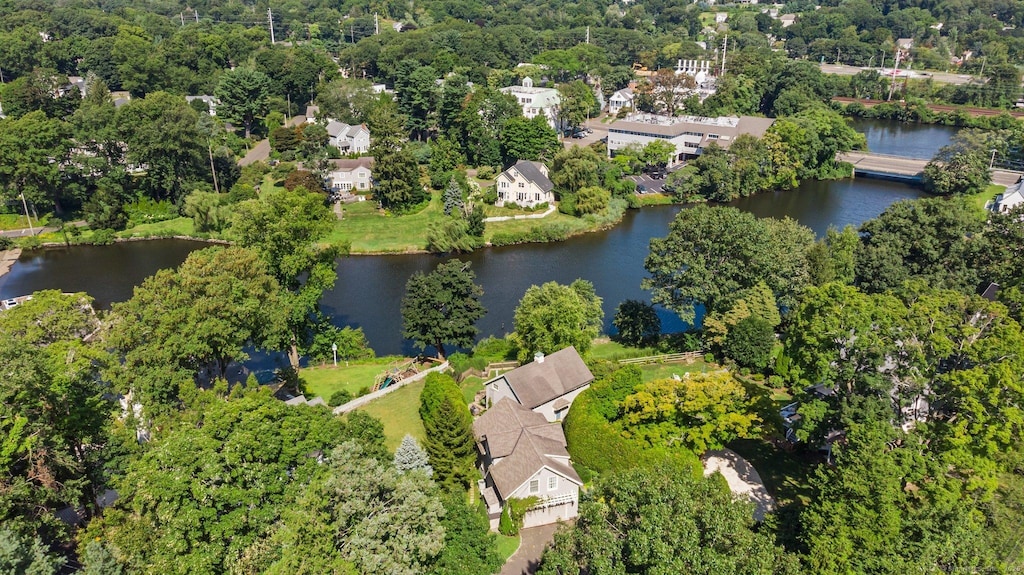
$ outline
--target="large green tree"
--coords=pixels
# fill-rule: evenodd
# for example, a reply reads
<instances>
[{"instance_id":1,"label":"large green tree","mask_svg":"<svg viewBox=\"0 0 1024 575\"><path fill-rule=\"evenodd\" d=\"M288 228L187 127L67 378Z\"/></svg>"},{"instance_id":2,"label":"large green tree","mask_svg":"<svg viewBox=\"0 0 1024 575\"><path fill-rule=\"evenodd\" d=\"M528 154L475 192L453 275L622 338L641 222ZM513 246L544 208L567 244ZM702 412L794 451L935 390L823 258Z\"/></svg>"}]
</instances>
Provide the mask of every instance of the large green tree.
<instances>
[{"instance_id":1,"label":"large green tree","mask_svg":"<svg viewBox=\"0 0 1024 575\"><path fill-rule=\"evenodd\" d=\"M736 500L720 483L707 479L696 479L686 470L670 466L654 469L638 469L611 475L598 482L591 496L580 504L580 514L575 526L564 528L556 534L552 548L545 553L538 573L542 575L611 575L625 573L706 573L712 575L731 575L737 573L778 575L798 572L796 560L775 544L768 533L755 530L751 504Z\"/></svg>"},{"instance_id":2,"label":"large green tree","mask_svg":"<svg viewBox=\"0 0 1024 575\"><path fill-rule=\"evenodd\" d=\"M27 201L47 209L52 206L59 212L63 212L66 190L61 186L62 167L70 149L70 131L67 125L60 120L47 118L43 112L35 111L21 117L0 120L0 186L8 200L16 200L22 193Z\"/></svg>"},{"instance_id":3,"label":"large green tree","mask_svg":"<svg viewBox=\"0 0 1024 575\"><path fill-rule=\"evenodd\" d=\"M369 151L374 158L374 193L382 207L398 211L406 210L418 205L426 199L426 193L419 181L419 170L414 158L407 148L408 143L396 105L390 97L384 96L370 110L367 120L372 139Z\"/></svg>"},{"instance_id":4,"label":"large green tree","mask_svg":"<svg viewBox=\"0 0 1024 575\"><path fill-rule=\"evenodd\" d=\"M685 321L693 322L696 305L702 304L710 311L725 311L739 298L739 293L762 281L768 285L781 305L791 306L810 280L806 254L814 240L810 230L790 220L757 219L752 215L731 207L698 206L680 212L671 224L668 237L653 239L645 266L651 276L642 280L644 288L653 290L653 301L674 311Z\"/></svg>"},{"instance_id":5,"label":"large green tree","mask_svg":"<svg viewBox=\"0 0 1024 575\"><path fill-rule=\"evenodd\" d=\"M219 377L225 377L229 363L247 358L246 348L281 349L285 347L288 304L282 297L280 285L257 253L244 247L210 248L192 253L177 270L161 270L138 286L130 300L114 305L105 332L105 341L123 356L124 364L113 372L124 393L134 392L136 400L156 413L175 406L195 376L206 370Z\"/></svg>"},{"instance_id":6,"label":"large green tree","mask_svg":"<svg viewBox=\"0 0 1024 575\"><path fill-rule=\"evenodd\" d=\"M264 193L259 198L245 201L234 206L234 217L230 231L240 245L253 249L266 263L270 273L284 290L281 297L289 313L288 326L290 333L290 359L293 367L297 368L299 350L307 347L314 339L318 317L318 304L324 292L332 287L336 279L336 257L347 251L347 247L323 243L324 238L336 222L336 218L324 203L322 195L299 187L291 191L280 190Z\"/></svg>"},{"instance_id":7,"label":"large green tree","mask_svg":"<svg viewBox=\"0 0 1024 575\"><path fill-rule=\"evenodd\" d=\"M86 540L100 536L130 570L145 573L226 573L250 546L268 536L298 495L324 471L318 459L350 436L344 423L325 409L289 406L273 397L268 390L256 388L222 398L213 391L200 391L194 411L187 412L161 430L150 449L129 464L127 470L114 483L119 495L117 503L90 525Z\"/></svg>"},{"instance_id":8,"label":"large green tree","mask_svg":"<svg viewBox=\"0 0 1024 575\"><path fill-rule=\"evenodd\" d=\"M476 451L472 428L472 417L466 405L459 387L451 377L445 374L431 373L427 378L421 395L419 412L426 434L425 448L436 480L449 487L463 489L468 486L476 472L474 466Z\"/></svg>"},{"instance_id":9,"label":"large green tree","mask_svg":"<svg viewBox=\"0 0 1024 575\"><path fill-rule=\"evenodd\" d=\"M568 346L574 346L580 354L586 353L600 332L603 318L602 301L596 294L590 281L578 279L568 286L549 281L541 286L533 285L525 293L514 313L514 339L518 349L518 356L521 362L532 358L535 352L552 353Z\"/></svg>"},{"instance_id":10,"label":"large green tree","mask_svg":"<svg viewBox=\"0 0 1024 575\"><path fill-rule=\"evenodd\" d=\"M475 323L487 313L480 301L484 290L474 282L475 275L470 269L470 264L455 260L438 265L432 272L425 274L418 272L412 275L406 285L406 294L402 301L401 310L403 321L403 336L412 339L420 347L434 346L440 358L445 358L445 343L462 347L470 347L478 332Z\"/></svg>"},{"instance_id":11,"label":"large green tree","mask_svg":"<svg viewBox=\"0 0 1024 575\"><path fill-rule=\"evenodd\" d=\"M118 129L127 148L127 160L142 171L142 180L146 190L154 199L177 201L188 191L186 183L198 179L205 179L208 174L205 158L207 145L198 128L199 120L197 113L181 97L164 92L155 92L142 99L134 99L118 111L117 120Z\"/></svg>"},{"instance_id":12,"label":"large green tree","mask_svg":"<svg viewBox=\"0 0 1024 575\"><path fill-rule=\"evenodd\" d=\"M215 91L216 96L221 101L217 111L228 121L243 124L245 131L245 137L249 139L252 127L256 120L267 112L269 92L271 83L270 78L265 74L252 68L240 67L227 71L222 75Z\"/></svg>"},{"instance_id":13,"label":"large green tree","mask_svg":"<svg viewBox=\"0 0 1024 575\"><path fill-rule=\"evenodd\" d=\"M872 292L898 288L906 279L921 278L938 287L952 288L968 292L975 290L980 280L974 263L985 260L986 243L982 233L984 223L969 200L962 198L927 198L896 202L875 219L866 222L860 227L861 243L856 253L857 271L857 284L867 290Z\"/></svg>"}]
</instances>

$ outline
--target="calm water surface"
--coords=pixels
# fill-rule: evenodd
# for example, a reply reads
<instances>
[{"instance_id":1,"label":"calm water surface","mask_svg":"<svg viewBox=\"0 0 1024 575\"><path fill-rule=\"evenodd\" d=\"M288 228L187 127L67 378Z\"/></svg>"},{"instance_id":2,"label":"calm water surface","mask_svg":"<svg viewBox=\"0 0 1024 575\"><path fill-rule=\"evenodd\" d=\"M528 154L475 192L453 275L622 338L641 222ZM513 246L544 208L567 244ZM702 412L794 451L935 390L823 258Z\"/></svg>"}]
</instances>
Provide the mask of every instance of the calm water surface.
<instances>
[{"instance_id":1,"label":"calm water surface","mask_svg":"<svg viewBox=\"0 0 1024 575\"><path fill-rule=\"evenodd\" d=\"M558 243L514 246L481 250L459 258L471 262L485 293L483 302L489 313L478 323L482 336L511 332L513 309L529 286L550 281L568 283L580 277L592 281L599 296L603 298L607 331L616 306L625 299L648 299L650 295L640 288L640 280L647 275L643 267L651 238L664 236L680 206L663 206L628 212L622 223L609 231L589 234ZM102 307L130 298L133 287L158 269L178 266L192 249L204 248L206 244L171 239L100 246L82 246L27 252L5 277L0 278L0 297L10 297L44 289L88 292ZM321 302L338 324L363 328L372 346L380 354L409 353L415 350L401 335L400 303L408 277L417 271L429 271L448 258L429 255L403 255L395 256L352 256L339 261L337 286ZM831 225L858 224L879 214L894 201L922 196L921 191L903 184L863 179L831 182L806 182L796 190L746 198L732 204L761 217L792 217L821 235ZM678 331L687 327L671 313L660 310L665 330Z\"/></svg>"},{"instance_id":2,"label":"calm water surface","mask_svg":"<svg viewBox=\"0 0 1024 575\"><path fill-rule=\"evenodd\" d=\"M868 150L877 153L919 159L931 160L941 147L949 144L959 128L941 125L908 123L888 120L856 119L851 120L854 128L866 136Z\"/></svg>"}]
</instances>

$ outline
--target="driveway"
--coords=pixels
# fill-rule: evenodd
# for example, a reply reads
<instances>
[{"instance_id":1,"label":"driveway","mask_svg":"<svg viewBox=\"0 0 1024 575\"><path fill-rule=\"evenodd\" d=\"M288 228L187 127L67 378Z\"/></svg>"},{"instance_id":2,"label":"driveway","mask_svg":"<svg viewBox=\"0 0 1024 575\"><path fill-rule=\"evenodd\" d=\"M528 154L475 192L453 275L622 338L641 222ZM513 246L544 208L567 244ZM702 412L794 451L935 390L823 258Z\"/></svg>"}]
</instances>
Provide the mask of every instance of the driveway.
<instances>
[{"instance_id":1,"label":"driveway","mask_svg":"<svg viewBox=\"0 0 1024 575\"><path fill-rule=\"evenodd\" d=\"M533 575L539 567L541 558L545 549L553 542L553 535L558 528L560 524L552 524L533 528L524 529L520 532L521 542L519 549L513 554L501 569L500 575Z\"/></svg>"},{"instance_id":2,"label":"driveway","mask_svg":"<svg viewBox=\"0 0 1024 575\"><path fill-rule=\"evenodd\" d=\"M252 148L248 151L244 157L238 160L238 166L246 166L261 161L265 161L269 158L271 150L270 144L268 139L264 139L259 142ZM294 127L306 121L305 115L297 115L286 123L287 127Z\"/></svg>"}]
</instances>

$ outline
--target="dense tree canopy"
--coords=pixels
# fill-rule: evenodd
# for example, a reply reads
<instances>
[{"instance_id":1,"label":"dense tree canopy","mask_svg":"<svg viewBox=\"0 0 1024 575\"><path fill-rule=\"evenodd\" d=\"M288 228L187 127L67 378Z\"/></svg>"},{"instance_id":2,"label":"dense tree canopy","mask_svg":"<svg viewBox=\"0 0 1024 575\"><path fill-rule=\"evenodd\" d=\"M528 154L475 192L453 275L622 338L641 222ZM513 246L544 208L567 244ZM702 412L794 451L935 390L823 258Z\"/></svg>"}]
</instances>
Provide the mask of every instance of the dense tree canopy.
<instances>
[{"instance_id":1,"label":"dense tree canopy","mask_svg":"<svg viewBox=\"0 0 1024 575\"><path fill-rule=\"evenodd\" d=\"M518 347L518 356L521 362L532 358L535 352L552 353L570 345L575 347L579 353L586 353L599 333L602 325L603 313L601 306L601 298L597 296L591 283L585 280L578 279L568 286L552 282L528 288L516 309L514 315L515 341Z\"/></svg>"},{"instance_id":2,"label":"dense tree canopy","mask_svg":"<svg viewBox=\"0 0 1024 575\"><path fill-rule=\"evenodd\" d=\"M428 274L416 273L407 281L405 296L402 301L403 335L414 340L420 347L434 346L441 358L445 357L445 343L466 348L471 346L478 331L475 324L487 312L480 302L483 291L481 287L474 283L475 275L469 268L471 264L454 260L440 265Z\"/></svg>"}]
</instances>

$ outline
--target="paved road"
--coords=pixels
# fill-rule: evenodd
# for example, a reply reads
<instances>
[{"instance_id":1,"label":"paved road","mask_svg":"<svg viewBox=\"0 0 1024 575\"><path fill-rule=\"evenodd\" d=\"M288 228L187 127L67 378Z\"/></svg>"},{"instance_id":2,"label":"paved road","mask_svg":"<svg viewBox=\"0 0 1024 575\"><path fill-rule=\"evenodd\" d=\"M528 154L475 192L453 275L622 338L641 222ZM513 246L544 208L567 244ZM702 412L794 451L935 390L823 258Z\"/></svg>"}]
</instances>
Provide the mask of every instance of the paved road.
<instances>
[{"instance_id":1,"label":"paved road","mask_svg":"<svg viewBox=\"0 0 1024 575\"><path fill-rule=\"evenodd\" d=\"M553 535L559 526L558 523L521 530L521 544L519 548L509 559L501 569L500 575L533 575L539 567L543 553L553 540Z\"/></svg>"},{"instance_id":2,"label":"paved road","mask_svg":"<svg viewBox=\"0 0 1024 575\"><path fill-rule=\"evenodd\" d=\"M851 163L857 168L864 170L899 174L910 176L920 174L929 160L914 159L862 152L848 152L837 155L837 160ZM1024 174L1020 172L1000 169L993 169L991 174L992 183L1005 186L1011 185L1017 182Z\"/></svg>"},{"instance_id":3,"label":"paved road","mask_svg":"<svg viewBox=\"0 0 1024 575\"><path fill-rule=\"evenodd\" d=\"M268 138L257 143L254 147L249 150L245 156L238 161L238 165L245 166L261 161L268 160L271 150ZM293 127L305 121L305 116L299 114L286 123L288 127Z\"/></svg>"},{"instance_id":4,"label":"paved road","mask_svg":"<svg viewBox=\"0 0 1024 575\"><path fill-rule=\"evenodd\" d=\"M905 70L901 69L898 73L897 79L909 78L914 79L925 79L929 78L938 83L958 85L968 84L974 81L978 83L983 83L987 80L968 75L939 72ZM851 76L863 70L880 70L875 67L871 68L831 64L823 64L819 66L824 73ZM891 78L892 68L884 68L882 71Z\"/></svg>"}]
</instances>

